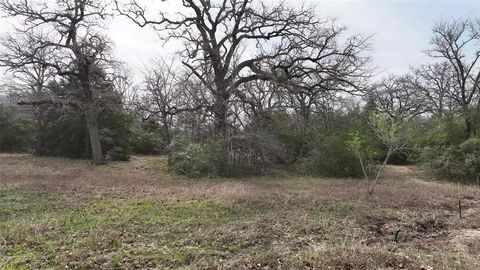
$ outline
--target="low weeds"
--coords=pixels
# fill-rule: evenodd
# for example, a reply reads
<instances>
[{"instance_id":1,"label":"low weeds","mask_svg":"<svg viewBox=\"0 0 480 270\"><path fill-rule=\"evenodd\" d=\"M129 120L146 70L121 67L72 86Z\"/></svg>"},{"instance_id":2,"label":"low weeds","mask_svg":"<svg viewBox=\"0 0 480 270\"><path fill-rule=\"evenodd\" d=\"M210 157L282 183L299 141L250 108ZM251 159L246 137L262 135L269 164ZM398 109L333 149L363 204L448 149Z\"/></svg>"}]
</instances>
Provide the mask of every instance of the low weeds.
<instances>
[{"instance_id":1,"label":"low weeds","mask_svg":"<svg viewBox=\"0 0 480 270\"><path fill-rule=\"evenodd\" d=\"M43 269L47 268L104 269L132 268L155 269L424 269L477 269L480 265L479 234L480 190L474 187L424 181L420 172L408 167L389 167L372 198L364 196L369 184L361 180L300 177L286 173L276 177L229 179L218 178L195 180L166 173L165 158L133 157L132 161L113 163L106 167L93 167L81 161L21 156L1 155L0 160L0 269ZM458 200L462 202L463 211L461 219L458 212Z\"/></svg>"}]
</instances>

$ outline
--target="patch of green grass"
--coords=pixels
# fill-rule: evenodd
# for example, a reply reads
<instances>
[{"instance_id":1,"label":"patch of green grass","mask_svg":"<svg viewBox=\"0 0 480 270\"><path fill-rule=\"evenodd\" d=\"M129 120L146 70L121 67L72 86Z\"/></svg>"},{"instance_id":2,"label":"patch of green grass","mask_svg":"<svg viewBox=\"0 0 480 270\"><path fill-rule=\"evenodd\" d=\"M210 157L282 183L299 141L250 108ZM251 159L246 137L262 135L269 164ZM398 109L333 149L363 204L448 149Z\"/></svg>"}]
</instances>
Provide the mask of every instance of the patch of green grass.
<instances>
[{"instance_id":1,"label":"patch of green grass","mask_svg":"<svg viewBox=\"0 0 480 270\"><path fill-rule=\"evenodd\" d=\"M260 204L256 201L240 200L167 200L135 203L114 199L97 199L87 196L75 196L71 194L54 192L28 192L23 190L1 191L0 201L1 211L0 225L2 246L2 253L7 255L1 259L2 268L26 266L36 268L42 268L54 266L85 267L94 267L101 263L117 266L150 264L168 266L173 268L188 264L197 257L210 257L214 260L237 253L255 254L282 237L284 226L291 227L293 237L305 235L314 231L310 228L296 230L298 225L288 217L297 214L295 210L285 210L281 219L278 215L283 206L274 203ZM332 212L336 208L331 205L304 213L314 218ZM271 226L281 223L277 230Z\"/></svg>"},{"instance_id":2,"label":"patch of green grass","mask_svg":"<svg viewBox=\"0 0 480 270\"><path fill-rule=\"evenodd\" d=\"M2 214L0 225L1 234L0 241L7 243L1 246L2 253L7 255L0 260L1 268L26 265L41 268L57 265L80 267L94 267L98 260L114 265L134 263L143 259L151 264L168 265L174 267L188 263L193 254L210 250L214 253L218 252L209 240L215 238L216 229L242 217L242 213L230 207L224 207L221 201L211 200L191 200L132 203L119 200L99 200L79 205L69 204L69 194L55 193L30 193L30 200L26 199L28 194L23 191L4 191L0 199ZM77 198L78 201L88 201L92 198Z\"/></svg>"}]
</instances>

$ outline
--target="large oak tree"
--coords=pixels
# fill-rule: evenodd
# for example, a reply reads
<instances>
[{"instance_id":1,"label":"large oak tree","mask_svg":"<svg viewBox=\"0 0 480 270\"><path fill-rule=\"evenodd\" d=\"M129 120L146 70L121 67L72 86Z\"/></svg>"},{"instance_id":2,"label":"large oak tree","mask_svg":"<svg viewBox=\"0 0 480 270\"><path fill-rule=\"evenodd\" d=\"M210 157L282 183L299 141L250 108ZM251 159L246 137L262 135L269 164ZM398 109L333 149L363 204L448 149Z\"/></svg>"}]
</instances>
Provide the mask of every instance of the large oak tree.
<instances>
[{"instance_id":1,"label":"large oak tree","mask_svg":"<svg viewBox=\"0 0 480 270\"><path fill-rule=\"evenodd\" d=\"M345 87L353 87L348 78L359 72L366 59L360 55L368 46L367 38L360 36L345 38L345 45L340 45L339 35L344 29L335 27L331 20L319 20L314 14L314 8L301 7L297 9L289 7L284 3L268 5L252 0L224 0L220 1L200 0L192 0L174 1L181 4L179 12L172 14L160 10L157 16L149 16L154 12L136 0L131 0L124 4L117 2L117 7L120 13L128 17L141 27L152 26L164 40L174 39L182 41L184 46L180 52L185 66L208 88L213 100L209 107L214 116L215 131L225 136L229 136L229 109L234 98L249 102L243 86L247 83L260 80L289 82L302 81L301 87L321 87L321 83L333 85L332 80L338 80ZM313 85L306 85L305 81L313 82Z\"/></svg>"},{"instance_id":2,"label":"large oak tree","mask_svg":"<svg viewBox=\"0 0 480 270\"><path fill-rule=\"evenodd\" d=\"M56 77L72 81L78 81L79 86L77 92L61 102L70 103L80 108L86 119L92 154L93 163L98 164L103 162L101 143L97 120L98 116L101 112L102 102L98 102L105 93L96 86L105 84L99 82L105 78L105 69L109 62L110 45L106 37L102 34L103 26L102 22L106 17L107 3L100 0L72 0L38 1L21 1L5 0L0 3L0 10L7 15L20 21L14 35L10 35L4 42L4 48L0 56L0 64L6 66L13 72L28 66L43 66L53 70ZM37 100L36 102L53 102L50 100Z\"/></svg>"}]
</instances>

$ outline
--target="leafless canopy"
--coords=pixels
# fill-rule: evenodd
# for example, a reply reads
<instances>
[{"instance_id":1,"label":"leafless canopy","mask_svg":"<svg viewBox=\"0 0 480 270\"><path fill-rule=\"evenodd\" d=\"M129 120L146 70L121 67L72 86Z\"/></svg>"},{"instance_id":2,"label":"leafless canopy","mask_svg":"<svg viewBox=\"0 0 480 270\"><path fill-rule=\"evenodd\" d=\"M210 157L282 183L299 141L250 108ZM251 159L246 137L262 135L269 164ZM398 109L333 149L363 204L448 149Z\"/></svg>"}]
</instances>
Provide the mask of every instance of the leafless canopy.
<instances>
[{"instance_id":1,"label":"leafless canopy","mask_svg":"<svg viewBox=\"0 0 480 270\"><path fill-rule=\"evenodd\" d=\"M370 97L375 103L374 109L384 114L388 115L388 117L398 122L406 122L423 113L429 109L425 107L425 102L421 96L417 95L417 89L415 84L411 77L408 76L400 77L391 76L384 79L379 84L375 85L370 93Z\"/></svg>"},{"instance_id":2,"label":"leafless canopy","mask_svg":"<svg viewBox=\"0 0 480 270\"><path fill-rule=\"evenodd\" d=\"M149 26L160 32L160 36L165 40L174 39L183 41L185 47L180 53L184 64L209 90L214 98L211 110L215 116L215 127L218 132L226 134L227 130L230 104L233 97L249 102L246 94L241 86L246 83L261 80L271 81L296 82L300 88L348 88L359 88L351 79L359 77L367 60L361 54L368 46L368 38L357 36L347 39L344 45L339 45L339 37L344 29L335 27L331 21L321 21L316 18L311 8L302 7L298 9L290 8L284 3L272 6L250 0L228 0L220 1L182 0L182 12L173 15L160 12L158 16L151 19L149 10L136 0L123 4L117 3L118 11L142 27Z\"/></svg>"},{"instance_id":3,"label":"leafless canopy","mask_svg":"<svg viewBox=\"0 0 480 270\"><path fill-rule=\"evenodd\" d=\"M409 78L418 90L417 94L424 103L423 105L428 109L425 109L437 115L441 115L445 112L451 112L462 106L461 96L453 70L448 62L441 62L422 66L421 66L412 70L413 75L410 75Z\"/></svg>"},{"instance_id":4,"label":"leafless canopy","mask_svg":"<svg viewBox=\"0 0 480 270\"><path fill-rule=\"evenodd\" d=\"M432 57L442 59L448 63L453 72L457 88L454 99L458 101L464 112L465 119L468 133L474 132L472 119L470 119L468 111L471 105L475 100L479 103L478 94L480 90L480 48L478 45L480 41L480 20L464 19L450 22L451 23L439 23L433 29L434 36L431 42L433 47L427 53Z\"/></svg>"}]
</instances>

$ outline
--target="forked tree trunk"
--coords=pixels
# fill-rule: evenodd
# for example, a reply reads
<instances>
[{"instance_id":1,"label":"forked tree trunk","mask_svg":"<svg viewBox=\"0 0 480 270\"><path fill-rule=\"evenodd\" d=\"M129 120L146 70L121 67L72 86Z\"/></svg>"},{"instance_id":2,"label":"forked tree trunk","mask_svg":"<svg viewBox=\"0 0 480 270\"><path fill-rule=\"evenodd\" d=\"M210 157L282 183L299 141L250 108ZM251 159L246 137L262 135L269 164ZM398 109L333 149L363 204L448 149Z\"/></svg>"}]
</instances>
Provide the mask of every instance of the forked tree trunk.
<instances>
[{"instance_id":1,"label":"forked tree trunk","mask_svg":"<svg viewBox=\"0 0 480 270\"><path fill-rule=\"evenodd\" d=\"M95 108L92 108L93 105L89 105L85 112L88 132L90 140L91 151L92 155L92 163L96 165L104 164L104 160L101 146L101 140L99 132L97 120L97 116L95 112Z\"/></svg>"}]
</instances>

